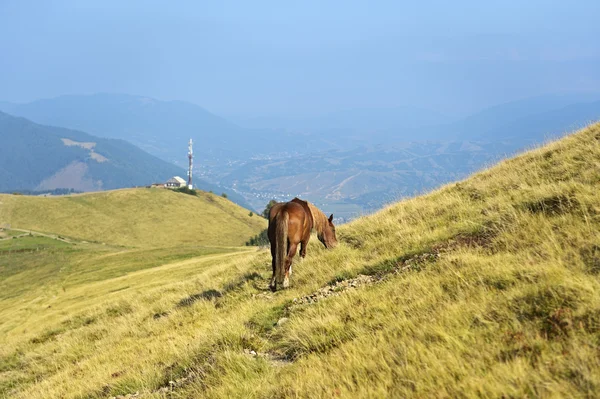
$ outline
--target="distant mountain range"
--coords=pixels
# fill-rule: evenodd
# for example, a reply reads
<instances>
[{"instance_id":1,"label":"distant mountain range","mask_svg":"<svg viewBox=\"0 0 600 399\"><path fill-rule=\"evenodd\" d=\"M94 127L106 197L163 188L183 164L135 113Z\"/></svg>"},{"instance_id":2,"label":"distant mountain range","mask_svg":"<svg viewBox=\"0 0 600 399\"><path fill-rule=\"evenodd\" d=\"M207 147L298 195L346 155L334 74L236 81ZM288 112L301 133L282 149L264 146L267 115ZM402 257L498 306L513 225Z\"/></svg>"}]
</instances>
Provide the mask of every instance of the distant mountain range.
<instances>
[{"instance_id":1,"label":"distant mountain range","mask_svg":"<svg viewBox=\"0 0 600 399\"><path fill-rule=\"evenodd\" d=\"M236 119L237 125L198 106L183 101L162 101L144 97L118 94L73 95L21 104L0 103L0 109L45 124L82 130L98 136L125 140L164 160L182 167L186 166L187 141L192 137L195 142L197 176L225 188L236 202L260 210L270 198L283 199L303 194L314 202L334 203L353 215L372 210L399 197L429 190L448 181L459 179L499 158L581 127L600 118L600 94L575 93L571 94L552 94L496 105L459 120L430 111L408 106L383 109L360 109L336 112L310 118L290 118ZM63 151L80 152L88 157L88 170L105 166L93 159L90 150L57 142ZM101 138L72 140L98 142L95 152L111 159L100 151ZM112 184L107 175L103 175L102 188ZM128 175L119 171L122 181Z\"/></svg>"},{"instance_id":2,"label":"distant mountain range","mask_svg":"<svg viewBox=\"0 0 600 399\"><path fill-rule=\"evenodd\" d=\"M424 126L418 128L396 129L383 129L374 134L373 139L380 143L392 143L402 141L433 140L438 141L458 140L497 141L509 140L515 148L520 148L549 139L558 137L566 132L578 129L600 118L600 94L556 94L536 97L502 104L487 108L462 119L445 124Z\"/></svg>"},{"instance_id":3,"label":"distant mountain range","mask_svg":"<svg viewBox=\"0 0 600 399\"><path fill-rule=\"evenodd\" d=\"M80 131L57 127L44 126L25 119L0 112L0 187L0 191L36 190L41 191L62 188L69 188L79 191L91 191L148 185L155 182L163 182L175 175L186 176L186 170L147 153L124 140L100 138ZM226 192L231 199L248 208L248 203L234 192L196 179L197 186L207 191L212 190L217 193Z\"/></svg>"},{"instance_id":4,"label":"distant mountain range","mask_svg":"<svg viewBox=\"0 0 600 399\"><path fill-rule=\"evenodd\" d=\"M196 143L195 149L199 158L209 159L238 158L245 158L261 152L267 152L267 141L272 137L281 143L286 138L267 130L244 129L191 103L180 101L162 101L145 97L120 94L96 94L92 95L69 95L22 104L0 103L0 110L15 115L24 117L41 124L64 127L83 131L102 137L123 139L164 160L182 166L187 165L187 143L191 137Z\"/></svg>"},{"instance_id":5,"label":"distant mountain range","mask_svg":"<svg viewBox=\"0 0 600 399\"><path fill-rule=\"evenodd\" d=\"M178 163L182 165L186 162L187 142L191 137L213 143L220 138L226 146L229 140L234 140L244 136L243 129L195 105L180 101L160 101L145 97L114 94L97 94L93 95L70 95L23 104L0 103L0 109L11 114L25 117L38 123L80 130L103 137L127 140L146 151L172 163ZM211 145L211 151L218 151Z\"/></svg>"},{"instance_id":6,"label":"distant mountain range","mask_svg":"<svg viewBox=\"0 0 600 399\"><path fill-rule=\"evenodd\" d=\"M517 113L510 114L503 118L495 118L492 114L487 121L483 118L479 119L471 118L464 121L457 130L461 139L494 141L495 140L511 140L516 143L526 144L533 143L539 143L550 138L555 138L569 132L577 130L600 119L600 101L596 101L571 104L545 110L537 110L531 109L531 114L521 115Z\"/></svg>"},{"instance_id":7,"label":"distant mountain range","mask_svg":"<svg viewBox=\"0 0 600 399\"><path fill-rule=\"evenodd\" d=\"M102 137L123 139L162 159L181 166L186 166L186 143L191 137L197 142L196 153L208 163L225 159L246 159L254 156L278 153L296 154L327 150L347 150L363 145L373 145L424 140L499 140L510 139L523 145L582 126L599 117L600 94L575 93L571 94L552 94L516 101L487 108L463 119L453 121L448 117L434 111L408 106L400 107L345 110L308 118L280 118L236 119L242 126L216 115L197 105L182 101L162 101L146 97L118 94L71 95L19 104L0 102L0 110L43 124L79 130Z\"/></svg>"}]
</instances>

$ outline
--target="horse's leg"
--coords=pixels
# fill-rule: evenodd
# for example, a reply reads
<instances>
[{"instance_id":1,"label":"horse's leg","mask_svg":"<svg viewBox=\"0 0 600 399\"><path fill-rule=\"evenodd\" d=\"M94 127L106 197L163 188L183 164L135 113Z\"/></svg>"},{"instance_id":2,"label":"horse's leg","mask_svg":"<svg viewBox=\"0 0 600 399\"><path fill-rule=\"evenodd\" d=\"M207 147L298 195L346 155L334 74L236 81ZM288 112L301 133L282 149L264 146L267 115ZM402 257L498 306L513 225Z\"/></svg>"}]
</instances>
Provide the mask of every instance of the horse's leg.
<instances>
[{"instance_id":1,"label":"horse's leg","mask_svg":"<svg viewBox=\"0 0 600 399\"><path fill-rule=\"evenodd\" d=\"M276 246L273 242L273 244L271 244L272 266L272 278L269 287L272 291L276 291Z\"/></svg>"},{"instance_id":2,"label":"horse's leg","mask_svg":"<svg viewBox=\"0 0 600 399\"><path fill-rule=\"evenodd\" d=\"M289 278L294 255L295 256L297 249L297 243L290 243L288 253L286 257L285 268L285 276L283 284L284 289L289 287Z\"/></svg>"},{"instance_id":3,"label":"horse's leg","mask_svg":"<svg viewBox=\"0 0 600 399\"><path fill-rule=\"evenodd\" d=\"M301 258L305 258L307 249L307 247L310 236L306 239L301 241L301 245L300 254Z\"/></svg>"}]
</instances>

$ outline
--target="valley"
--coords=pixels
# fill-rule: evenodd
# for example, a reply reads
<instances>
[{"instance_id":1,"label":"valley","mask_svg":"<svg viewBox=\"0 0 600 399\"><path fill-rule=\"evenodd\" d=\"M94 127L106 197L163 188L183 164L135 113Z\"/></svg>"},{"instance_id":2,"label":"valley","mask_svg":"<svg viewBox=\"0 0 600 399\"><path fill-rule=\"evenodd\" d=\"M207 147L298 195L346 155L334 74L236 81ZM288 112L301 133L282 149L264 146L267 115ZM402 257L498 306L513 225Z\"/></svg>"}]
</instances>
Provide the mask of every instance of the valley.
<instances>
[{"instance_id":1,"label":"valley","mask_svg":"<svg viewBox=\"0 0 600 399\"><path fill-rule=\"evenodd\" d=\"M82 153L70 163L62 163L53 176L41 176L24 188L72 188L84 191L146 185L177 175L185 176L187 140L192 137L195 143L195 181L199 188L217 193L225 192L234 202L259 213L270 199L287 200L299 196L316 203L335 215L338 223L347 222L404 198L428 192L449 182L460 179L501 159L566 134L598 119L600 104L595 93L568 93L539 96L489 107L462 118L449 118L433 111L409 107L352 110L308 118L235 119L239 125L193 104L180 101L162 101L146 97L117 94L72 95L20 104L0 103L0 108L40 123L78 129L104 137L122 139L169 163L162 164L162 178L147 173L126 179L127 175L148 170L148 160L120 162L119 179L109 179L103 170L112 168L117 161L93 136L60 136L66 149ZM9 176L4 183L4 190L17 189L19 177ZM87 148L71 143L81 143L93 147Z\"/></svg>"},{"instance_id":2,"label":"valley","mask_svg":"<svg viewBox=\"0 0 600 399\"><path fill-rule=\"evenodd\" d=\"M222 219L237 207L221 197L219 206L233 209L209 221L174 217L179 223L162 219L163 209L189 208L188 201L193 201L199 215L208 214L208 198L162 191L155 198L150 189L128 190L50 199L3 195L0 225L11 224L4 236L20 235L9 229L33 229L69 239L67 243L50 237L24 236L0 241L0 395L18 398L138 397L143 398L318 397L533 396L592 397L600 390L598 350L600 303L598 265L600 125L596 124L558 141L530 151L422 196L403 200L338 228L339 247L326 251L313 236L305 260L295 263L291 289L272 293L267 289L271 273L268 249L235 245L243 236L233 227L226 246L214 245L215 230L231 224ZM121 217L139 218L140 213L130 209L118 214L120 195L134 196L145 212L140 225L152 235L142 235ZM84 223L69 224L69 215L84 205L101 229ZM36 222L42 201L57 201L42 221ZM7 243L20 248L7 256ZM163 201L170 206L153 207L153 201ZM205 224L205 232L195 230L198 223ZM256 224L253 233L265 225Z\"/></svg>"}]
</instances>

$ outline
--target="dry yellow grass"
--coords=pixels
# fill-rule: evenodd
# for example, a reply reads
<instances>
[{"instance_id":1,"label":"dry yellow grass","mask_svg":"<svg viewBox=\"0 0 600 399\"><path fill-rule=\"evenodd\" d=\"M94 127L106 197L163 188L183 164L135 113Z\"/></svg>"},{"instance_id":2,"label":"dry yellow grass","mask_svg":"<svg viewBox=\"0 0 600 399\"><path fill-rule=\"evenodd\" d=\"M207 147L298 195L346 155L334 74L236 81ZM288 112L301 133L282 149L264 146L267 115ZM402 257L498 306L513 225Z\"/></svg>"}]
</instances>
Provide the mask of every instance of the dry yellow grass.
<instances>
[{"instance_id":1,"label":"dry yellow grass","mask_svg":"<svg viewBox=\"0 0 600 399\"><path fill-rule=\"evenodd\" d=\"M199 192L198 197L163 189L150 189L140 188L74 195L63 197L40 197L5 195L0 195L0 223L10 223L12 227L59 234L84 240L115 245L143 247L163 247L189 244L231 246L243 245L248 238L256 234L266 227L267 221L257 216L249 216L249 211L221 197L211 193Z\"/></svg>"},{"instance_id":2,"label":"dry yellow grass","mask_svg":"<svg viewBox=\"0 0 600 399\"><path fill-rule=\"evenodd\" d=\"M196 253L182 248L176 259L168 259L171 249L136 248L136 252L92 244L15 255L0 271L15 283L0 288L0 393L16 398L107 397L136 392L146 398L323 397L598 397L600 390L600 200L600 125L594 125L575 134L422 197L404 201L338 229L340 244L333 252L322 249L316 240L311 241L307 259L295 265L291 289L271 295L267 290L270 272L268 252L255 250L225 254ZM334 281L351 278L360 273L387 277L382 282L351 289L311 304L293 305L292 299L303 297ZM135 260L144 256L151 265Z\"/></svg>"}]
</instances>

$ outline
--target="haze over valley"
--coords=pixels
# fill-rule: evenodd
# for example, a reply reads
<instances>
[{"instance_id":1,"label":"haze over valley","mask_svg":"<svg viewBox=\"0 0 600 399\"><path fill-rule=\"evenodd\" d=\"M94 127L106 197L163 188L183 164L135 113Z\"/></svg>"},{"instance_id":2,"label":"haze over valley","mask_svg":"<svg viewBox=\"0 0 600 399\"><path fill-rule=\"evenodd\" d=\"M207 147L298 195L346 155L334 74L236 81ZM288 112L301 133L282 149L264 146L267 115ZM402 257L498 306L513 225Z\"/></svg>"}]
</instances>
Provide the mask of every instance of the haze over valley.
<instances>
[{"instance_id":1,"label":"haze over valley","mask_svg":"<svg viewBox=\"0 0 600 399\"><path fill-rule=\"evenodd\" d=\"M161 101L146 97L114 94L72 95L20 104L3 102L0 109L45 125L66 127L109 138L114 147L123 139L173 166L151 169L147 163L136 162L137 149L122 142L120 152L129 159L125 172L112 173L121 180L106 182L85 171L90 167L80 161L62 166L69 169L30 184L16 178L3 181L2 190L58 188L71 188L85 191L146 185L167 179L173 175L185 176L187 139L194 139L196 185L202 189L228 193L238 204L260 211L271 198L282 201L298 196L324 206L336 215L338 221L348 221L400 199L429 191L446 183L458 180L502 158L560 136L599 119L600 113L600 93L570 93L539 96L491 107L454 121L430 111L412 108L356 110L302 120L284 119L265 121L259 126L241 126L191 103L180 101ZM12 157L28 154L29 147L24 143L10 151ZM128 180L123 178L136 170L155 173ZM55 151L36 158L42 162L31 162L43 168L48 157L57 156ZM106 157L111 153L98 147L96 151ZM88 156L86 162L94 166L99 162ZM6 167L17 163L5 157ZM4 127L4 134L12 133Z\"/></svg>"}]
</instances>

